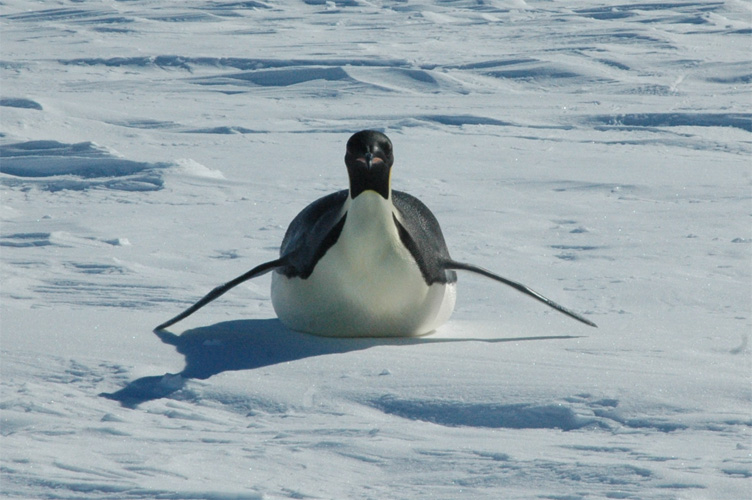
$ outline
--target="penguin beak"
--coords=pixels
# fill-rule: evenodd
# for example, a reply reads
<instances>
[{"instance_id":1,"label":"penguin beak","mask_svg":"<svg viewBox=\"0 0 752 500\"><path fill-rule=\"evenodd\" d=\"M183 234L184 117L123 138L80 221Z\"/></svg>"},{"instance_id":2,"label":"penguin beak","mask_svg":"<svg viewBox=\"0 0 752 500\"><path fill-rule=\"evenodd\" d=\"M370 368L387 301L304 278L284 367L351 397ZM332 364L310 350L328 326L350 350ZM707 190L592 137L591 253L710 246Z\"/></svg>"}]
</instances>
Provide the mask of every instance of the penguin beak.
<instances>
[{"instance_id":1,"label":"penguin beak","mask_svg":"<svg viewBox=\"0 0 752 500\"><path fill-rule=\"evenodd\" d=\"M371 170L375 167L377 167L384 164L384 160L370 152L368 152L363 156L356 159L357 162L365 164L367 170Z\"/></svg>"}]
</instances>

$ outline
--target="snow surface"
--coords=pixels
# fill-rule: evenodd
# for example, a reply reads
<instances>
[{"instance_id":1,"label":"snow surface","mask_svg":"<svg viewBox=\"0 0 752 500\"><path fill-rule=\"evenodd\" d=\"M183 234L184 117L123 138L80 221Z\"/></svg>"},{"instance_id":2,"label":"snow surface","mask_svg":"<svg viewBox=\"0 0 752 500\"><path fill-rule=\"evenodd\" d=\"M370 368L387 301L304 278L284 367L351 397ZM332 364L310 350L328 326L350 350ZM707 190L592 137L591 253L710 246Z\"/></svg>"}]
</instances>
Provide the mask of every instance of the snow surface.
<instances>
[{"instance_id":1,"label":"snow surface","mask_svg":"<svg viewBox=\"0 0 752 500\"><path fill-rule=\"evenodd\" d=\"M752 495L751 302L752 5L747 1L462 0L72 1L4 0L0 6L1 56L0 140L2 305L1 492L4 498L91 499L421 498L670 499L744 499ZM495 282L461 274L456 314L438 333L418 340L324 339L286 331L273 316L267 276L247 283L166 332L151 331L214 287L275 256L287 224L309 201L345 186L344 145L351 133L366 128L384 129L396 146L393 186L420 197L438 215L454 258L472 262L529 285L600 324L593 330Z\"/></svg>"}]
</instances>

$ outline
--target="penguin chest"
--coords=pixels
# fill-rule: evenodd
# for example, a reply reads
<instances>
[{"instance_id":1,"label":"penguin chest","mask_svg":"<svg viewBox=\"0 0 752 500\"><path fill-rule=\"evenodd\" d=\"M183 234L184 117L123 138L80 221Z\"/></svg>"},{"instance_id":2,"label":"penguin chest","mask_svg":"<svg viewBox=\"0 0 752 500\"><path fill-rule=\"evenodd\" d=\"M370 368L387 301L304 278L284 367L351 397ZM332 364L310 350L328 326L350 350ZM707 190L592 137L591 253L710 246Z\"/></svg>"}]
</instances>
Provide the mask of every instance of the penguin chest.
<instances>
[{"instance_id":1,"label":"penguin chest","mask_svg":"<svg viewBox=\"0 0 752 500\"><path fill-rule=\"evenodd\" d=\"M427 285L414 258L401 242L390 203L374 193L364 193L354 200L347 213L347 218L337 241L318 262L308 279L289 278L275 272L272 283L272 299L275 310L282 321L291 329L329 336L412 336L430 332L447 319L454 304L454 286L443 284Z\"/></svg>"},{"instance_id":2,"label":"penguin chest","mask_svg":"<svg viewBox=\"0 0 752 500\"><path fill-rule=\"evenodd\" d=\"M407 249L401 243L393 220L385 221L382 225L361 221L349 215L338 241L319 262L311 277L316 286L337 302L360 309L385 312L398 310L401 303L412 302L411 298L424 296L428 289L417 265Z\"/></svg>"}]
</instances>

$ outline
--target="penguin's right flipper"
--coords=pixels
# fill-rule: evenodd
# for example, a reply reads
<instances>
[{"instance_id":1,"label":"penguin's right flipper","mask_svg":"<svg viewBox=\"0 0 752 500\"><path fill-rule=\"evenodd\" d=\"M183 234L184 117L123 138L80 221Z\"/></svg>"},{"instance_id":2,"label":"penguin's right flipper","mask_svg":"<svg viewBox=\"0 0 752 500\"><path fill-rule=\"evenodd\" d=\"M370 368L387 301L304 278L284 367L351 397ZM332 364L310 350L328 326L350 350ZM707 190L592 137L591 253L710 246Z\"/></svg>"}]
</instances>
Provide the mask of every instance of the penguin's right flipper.
<instances>
[{"instance_id":1,"label":"penguin's right flipper","mask_svg":"<svg viewBox=\"0 0 752 500\"><path fill-rule=\"evenodd\" d=\"M201 308L219 297L231 289L244 282L253 278L260 276L277 268L288 266L288 259L286 256L278 259L261 264L242 275L215 288L197 302L181 313L156 327L154 331L163 330L189 316Z\"/></svg>"}]
</instances>

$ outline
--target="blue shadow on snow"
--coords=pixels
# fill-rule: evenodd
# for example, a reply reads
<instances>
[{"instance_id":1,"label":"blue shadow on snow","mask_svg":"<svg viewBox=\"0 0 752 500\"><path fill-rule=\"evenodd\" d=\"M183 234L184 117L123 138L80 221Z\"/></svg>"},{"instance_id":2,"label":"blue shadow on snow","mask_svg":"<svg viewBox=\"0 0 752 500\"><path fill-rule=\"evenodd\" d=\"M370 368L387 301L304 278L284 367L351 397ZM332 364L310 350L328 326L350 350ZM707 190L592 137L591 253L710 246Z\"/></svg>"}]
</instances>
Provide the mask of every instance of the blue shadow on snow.
<instances>
[{"instance_id":1,"label":"blue shadow on snow","mask_svg":"<svg viewBox=\"0 0 752 500\"><path fill-rule=\"evenodd\" d=\"M118 401L125 407L135 408L141 403L166 397L182 388L187 379L207 379L214 375L227 371L249 370L317 356L339 354L367 349L371 347L388 345L399 346L471 341L493 343L577 338L573 336L543 336L493 339L459 338L454 339L425 337L381 338L346 338L322 337L288 330L277 318L260 320L236 320L188 330L179 335L166 330L154 331L163 343L174 346L185 358L185 368L179 373L145 377L132 381L124 388L113 393L102 393L101 396Z\"/></svg>"}]
</instances>

